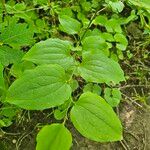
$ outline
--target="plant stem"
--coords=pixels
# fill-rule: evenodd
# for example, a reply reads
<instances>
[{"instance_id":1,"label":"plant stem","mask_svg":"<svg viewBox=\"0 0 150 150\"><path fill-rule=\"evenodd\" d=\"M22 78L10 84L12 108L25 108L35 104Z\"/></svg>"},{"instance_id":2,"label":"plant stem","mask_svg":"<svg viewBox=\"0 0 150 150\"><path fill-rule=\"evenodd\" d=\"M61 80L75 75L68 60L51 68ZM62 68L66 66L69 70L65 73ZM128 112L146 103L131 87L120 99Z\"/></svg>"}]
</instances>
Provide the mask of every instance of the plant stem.
<instances>
[{"instance_id":1,"label":"plant stem","mask_svg":"<svg viewBox=\"0 0 150 150\"><path fill-rule=\"evenodd\" d=\"M67 117L68 113L68 109L69 109L72 102L72 99L70 99L70 101L66 110L66 114L64 118L63 125L67 122L65 121L68 120L68 115Z\"/></svg>"},{"instance_id":2,"label":"plant stem","mask_svg":"<svg viewBox=\"0 0 150 150\"><path fill-rule=\"evenodd\" d=\"M5 0L2 0L2 5L4 10L4 14L8 13L7 12L5 5Z\"/></svg>"},{"instance_id":3,"label":"plant stem","mask_svg":"<svg viewBox=\"0 0 150 150\"><path fill-rule=\"evenodd\" d=\"M95 12L91 18L89 23L85 31L81 37L79 41L80 44L81 42L82 41L84 37L91 25L95 17L101 12L107 8L105 7L101 9L100 10Z\"/></svg>"},{"instance_id":4,"label":"plant stem","mask_svg":"<svg viewBox=\"0 0 150 150\"><path fill-rule=\"evenodd\" d=\"M8 25L9 24L9 20L7 16L7 10L5 4L5 0L2 0L2 4L4 13L3 15L5 15Z\"/></svg>"}]
</instances>

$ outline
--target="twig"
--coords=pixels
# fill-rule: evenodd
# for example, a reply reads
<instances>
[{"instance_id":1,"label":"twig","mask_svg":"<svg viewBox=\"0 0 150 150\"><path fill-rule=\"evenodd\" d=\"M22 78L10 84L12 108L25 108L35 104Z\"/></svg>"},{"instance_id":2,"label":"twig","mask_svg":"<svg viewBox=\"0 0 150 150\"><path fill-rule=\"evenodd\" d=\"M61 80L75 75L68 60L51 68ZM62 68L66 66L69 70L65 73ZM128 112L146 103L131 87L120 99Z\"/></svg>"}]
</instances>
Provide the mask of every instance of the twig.
<instances>
[{"instance_id":1,"label":"twig","mask_svg":"<svg viewBox=\"0 0 150 150\"><path fill-rule=\"evenodd\" d=\"M20 135L22 133L14 133L4 132L4 134L8 135L17 136L15 135Z\"/></svg>"},{"instance_id":2,"label":"twig","mask_svg":"<svg viewBox=\"0 0 150 150\"><path fill-rule=\"evenodd\" d=\"M125 144L121 141L119 141L122 146L125 150L129 150L128 149Z\"/></svg>"},{"instance_id":3,"label":"twig","mask_svg":"<svg viewBox=\"0 0 150 150\"><path fill-rule=\"evenodd\" d=\"M119 108L117 106L116 109L118 117L120 117Z\"/></svg>"},{"instance_id":4,"label":"twig","mask_svg":"<svg viewBox=\"0 0 150 150\"><path fill-rule=\"evenodd\" d=\"M123 141L126 146L128 150L130 150L130 148L125 139Z\"/></svg>"},{"instance_id":5,"label":"twig","mask_svg":"<svg viewBox=\"0 0 150 150\"><path fill-rule=\"evenodd\" d=\"M22 134L19 138L16 143L16 150L19 150L19 148L23 139L25 138L23 137L27 137L26 136L25 132L24 134ZM20 143L20 141L21 141L21 142Z\"/></svg>"},{"instance_id":6,"label":"twig","mask_svg":"<svg viewBox=\"0 0 150 150\"><path fill-rule=\"evenodd\" d=\"M19 150L19 148L23 140L34 131L38 124L33 128L33 130L26 134L27 133L22 134L18 140L16 144L16 150Z\"/></svg>"},{"instance_id":7,"label":"twig","mask_svg":"<svg viewBox=\"0 0 150 150\"><path fill-rule=\"evenodd\" d=\"M121 94L124 96L133 103L134 103L141 108L144 107L138 103L131 98L126 95L123 93Z\"/></svg>"},{"instance_id":8,"label":"twig","mask_svg":"<svg viewBox=\"0 0 150 150\"><path fill-rule=\"evenodd\" d=\"M142 124L143 126L144 134L143 143L144 145L143 150L146 150L146 141L145 143L146 139L146 136L147 138L146 133L145 126L146 125Z\"/></svg>"},{"instance_id":9,"label":"twig","mask_svg":"<svg viewBox=\"0 0 150 150\"><path fill-rule=\"evenodd\" d=\"M6 132L1 129L0 128L0 132L4 135L13 135L13 136L21 134L22 133L14 133Z\"/></svg>"},{"instance_id":10,"label":"twig","mask_svg":"<svg viewBox=\"0 0 150 150\"><path fill-rule=\"evenodd\" d=\"M126 85L118 88L123 89L128 88L139 87L150 87L150 85Z\"/></svg>"},{"instance_id":11,"label":"twig","mask_svg":"<svg viewBox=\"0 0 150 150\"><path fill-rule=\"evenodd\" d=\"M23 120L25 115L26 115L27 111L26 109L23 113L23 114L19 120L18 122L18 126Z\"/></svg>"},{"instance_id":12,"label":"twig","mask_svg":"<svg viewBox=\"0 0 150 150\"><path fill-rule=\"evenodd\" d=\"M127 134L129 134L138 141L138 137L136 137L133 133L126 131L124 132Z\"/></svg>"}]
</instances>

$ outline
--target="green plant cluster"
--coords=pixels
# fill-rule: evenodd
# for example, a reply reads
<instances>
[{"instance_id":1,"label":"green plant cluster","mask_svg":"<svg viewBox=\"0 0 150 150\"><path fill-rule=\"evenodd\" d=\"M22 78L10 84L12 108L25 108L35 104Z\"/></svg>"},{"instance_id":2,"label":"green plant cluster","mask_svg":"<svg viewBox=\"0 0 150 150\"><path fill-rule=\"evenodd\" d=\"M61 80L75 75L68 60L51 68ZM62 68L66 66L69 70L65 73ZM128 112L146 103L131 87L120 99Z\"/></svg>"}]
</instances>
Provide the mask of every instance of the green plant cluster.
<instances>
[{"instance_id":1,"label":"green plant cluster","mask_svg":"<svg viewBox=\"0 0 150 150\"><path fill-rule=\"evenodd\" d=\"M16 116L22 109L31 110L41 110L53 108L55 118L59 122L44 126L37 135L37 150L59 150L66 150L70 149L72 142L71 132L66 128L66 124L71 121L76 129L85 137L92 140L100 142L106 142L122 140L122 125L113 108L119 105L121 98L121 93L117 86L121 81L125 81L125 76L118 62L124 59L123 55L128 45L128 40L126 34L125 27L129 22L134 21L140 18L142 27L145 29L145 34L149 34L150 6L147 0L138 2L135 0L122 1L118 0L82 0L78 1L72 0L57 1L39 0L26 0L18 2L14 0L3 1L0 5L0 12L2 17L0 19L0 97L1 101L0 116L0 127L6 127L11 125ZM130 8L126 15L123 14L126 7Z\"/></svg>"}]
</instances>

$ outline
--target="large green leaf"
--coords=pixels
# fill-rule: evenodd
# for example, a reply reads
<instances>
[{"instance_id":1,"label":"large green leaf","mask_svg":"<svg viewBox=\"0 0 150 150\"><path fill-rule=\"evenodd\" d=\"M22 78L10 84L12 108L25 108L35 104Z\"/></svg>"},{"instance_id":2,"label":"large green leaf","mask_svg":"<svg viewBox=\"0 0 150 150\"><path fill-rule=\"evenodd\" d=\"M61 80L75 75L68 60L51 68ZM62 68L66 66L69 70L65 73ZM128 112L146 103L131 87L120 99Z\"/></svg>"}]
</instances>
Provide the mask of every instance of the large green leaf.
<instances>
[{"instance_id":1,"label":"large green leaf","mask_svg":"<svg viewBox=\"0 0 150 150\"><path fill-rule=\"evenodd\" d=\"M33 32L31 28L28 28L26 23L20 24L22 23L17 23L14 21L12 21L9 26L5 27L1 32L2 32L0 35L0 39L2 43L7 44L8 44L13 47L17 47L29 45L34 42L33 36Z\"/></svg>"},{"instance_id":2,"label":"large green leaf","mask_svg":"<svg viewBox=\"0 0 150 150\"><path fill-rule=\"evenodd\" d=\"M13 63L19 62L23 56L23 52L15 49L13 49L7 46L0 46L0 63L4 65L5 66L6 66Z\"/></svg>"},{"instance_id":3,"label":"large green leaf","mask_svg":"<svg viewBox=\"0 0 150 150\"><path fill-rule=\"evenodd\" d=\"M64 103L67 99L68 100L71 95L71 87L66 83L67 81L64 69L60 66L58 65L43 65L39 66L34 69L25 71L22 76L13 83L8 90L6 101L12 104L18 105L19 107L27 109L36 110L40 110L48 108L57 106Z\"/></svg>"},{"instance_id":4,"label":"large green leaf","mask_svg":"<svg viewBox=\"0 0 150 150\"><path fill-rule=\"evenodd\" d=\"M60 15L59 18L60 26L61 30L69 34L76 34L80 31L81 25L81 23L73 18L70 17L66 15Z\"/></svg>"},{"instance_id":5,"label":"large green leaf","mask_svg":"<svg viewBox=\"0 0 150 150\"><path fill-rule=\"evenodd\" d=\"M83 58L82 62L78 68L79 72L84 79L90 82L96 82L101 83L105 82L108 83L112 81L113 82L117 84L118 83L121 81L125 80L124 78L124 74L121 68L118 63L104 55L103 53L99 51L99 52L88 51L83 53Z\"/></svg>"},{"instance_id":6,"label":"large green leaf","mask_svg":"<svg viewBox=\"0 0 150 150\"><path fill-rule=\"evenodd\" d=\"M48 40L40 42L34 45L26 54L23 59L26 60L31 61L39 65L42 64L58 64L66 68L70 67L73 63L73 58L70 54L70 49L71 51L72 46L71 42L67 41L65 41L58 39L48 39Z\"/></svg>"},{"instance_id":7,"label":"large green leaf","mask_svg":"<svg viewBox=\"0 0 150 150\"><path fill-rule=\"evenodd\" d=\"M44 126L38 134L37 137L37 143L36 150L69 150L71 146L72 141L72 137L71 134L67 128L62 124L50 124L52 125L48 125Z\"/></svg>"},{"instance_id":8,"label":"large green leaf","mask_svg":"<svg viewBox=\"0 0 150 150\"><path fill-rule=\"evenodd\" d=\"M104 99L97 95L89 92L82 94L78 101L75 104L71 111L71 119L73 123L73 124L80 133L84 136L92 140L100 142L117 141L122 139L122 127L120 122L118 118L109 104L107 104L104 100Z\"/></svg>"}]
</instances>

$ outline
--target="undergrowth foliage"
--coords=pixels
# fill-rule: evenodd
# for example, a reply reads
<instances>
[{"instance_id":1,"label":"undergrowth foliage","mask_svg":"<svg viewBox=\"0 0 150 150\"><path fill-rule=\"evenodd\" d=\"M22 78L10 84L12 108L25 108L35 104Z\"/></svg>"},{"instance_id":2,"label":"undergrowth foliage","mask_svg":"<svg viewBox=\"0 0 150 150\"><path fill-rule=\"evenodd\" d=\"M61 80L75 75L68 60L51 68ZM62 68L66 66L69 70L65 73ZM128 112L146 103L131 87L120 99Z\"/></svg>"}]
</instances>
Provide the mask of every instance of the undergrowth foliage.
<instances>
[{"instance_id":1,"label":"undergrowth foliage","mask_svg":"<svg viewBox=\"0 0 150 150\"><path fill-rule=\"evenodd\" d=\"M150 7L147 8L146 1L140 4L133 0L123 2L118 0L112 1L97 1L93 0L89 1L83 0L78 2L66 0L63 2L59 1L55 2L51 2L44 0L39 0L27 1L16 3L15 1L11 1L0 3L0 11L3 16L0 21L0 83L1 106L0 119L0 127L6 127L11 125L16 113L22 109L31 110L42 110L52 108L54 109L54 117L58 122L43 127L37 135L37 150L69 150L72 144L72 136L70 131L66 128L66 124L71 121L76 129L85 137L94 141L101 142L109 142L122 140L122 126L120 121L113 109L120 103L121 97L121 93L117 87L121 81L125 81L125 76L118 62L119 60L123 60L123 54L126 50L128 43L125 32L125 25L134 20L138 19L138 15L143 18L142 23L146 33L149 33L149 25L144 19L149 17ZM121 15L124 10L125 4L128 7L133 7L126 17ZM136 9L138 6L138 14ZM139 14L142 10L144 12Z\"/></svg>"}]
</instances>

